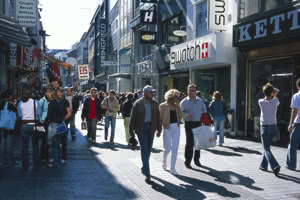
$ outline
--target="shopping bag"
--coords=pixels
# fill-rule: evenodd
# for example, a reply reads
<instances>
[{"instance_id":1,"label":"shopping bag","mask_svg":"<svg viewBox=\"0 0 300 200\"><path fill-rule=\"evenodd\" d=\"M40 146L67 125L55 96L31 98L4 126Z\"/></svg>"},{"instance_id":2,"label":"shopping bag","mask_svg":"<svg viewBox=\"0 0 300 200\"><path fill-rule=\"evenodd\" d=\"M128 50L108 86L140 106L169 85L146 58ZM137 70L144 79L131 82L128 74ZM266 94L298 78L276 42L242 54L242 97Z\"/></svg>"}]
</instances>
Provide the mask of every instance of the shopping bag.
<instances>
[{"instance_id":1,"label":"shopping bag","mask_svg":"<svg viewBox=\"0 0 300 200\"><path fill-rule=\"evenodd\" d=\"M87 125L86 121L82 121L81 126L81 130L87 130Z\"/></svg>"},{"instance_id":2,"label":"shopping bag","mask_svg":"<svg viewBox=\"0 0 300 200\"><path fill-rule=\"evenodd\" d=\"M216 146L216 141L214 133L215 129L213 126L200 126L200 127L192 129L194 138L194 146L195 150L198 150L211 148Z\"/></svg>"},{"instance_id":3,"label":"shopping bag","mask_svg":"<svg viewBox=\"0 0 300 200\"><path fill-rule=\"evenodd\" d=\"M56 128L57 131L56 132L57 134L61 134L67 132L67 130L68 130L66 125L65 122L62 122L57 125L57 130Z\"/></svg>"},{"instance_id":4,"label":"shopping bag","mask_svg":"<svg viewBox=\"0 0 300 200\"><path fill-rule=\"evenodd\" d=\"M16 119L16 113L8 110L8 104L6 101L6 103L3 110L0 111L0 128L6 130L11 131L9 130L13 130L15 129Z\"/></svg>"}]
</instances>

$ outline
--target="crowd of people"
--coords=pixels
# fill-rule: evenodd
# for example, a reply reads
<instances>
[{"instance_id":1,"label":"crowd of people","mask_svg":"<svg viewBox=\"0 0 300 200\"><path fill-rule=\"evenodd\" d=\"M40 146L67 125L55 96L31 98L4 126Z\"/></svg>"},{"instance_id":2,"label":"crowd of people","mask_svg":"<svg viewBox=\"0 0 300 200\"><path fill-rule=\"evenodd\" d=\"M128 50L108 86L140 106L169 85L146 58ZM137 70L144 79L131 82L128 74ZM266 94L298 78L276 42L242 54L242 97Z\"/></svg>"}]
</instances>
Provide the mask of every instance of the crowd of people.
<instances>
[{"instance_id":1,"label":"crowd of people","mask_svg":"<svg viewBox=\"0 0 300 200\"><path fill-rule=\"evenodd\" d=\"M160 104L154 98L155 89L148 85L141 91L134 93L125 93L118 95L113 89L107 93L92 88L84 93L78 93L69 88L61 89L58 81L54 81L51 86L44 88L42 97L36 96L31 88L24 88L20 100L9 91L2 92L0 104L1 115L10 116L16 115L17 120L13 129L0 125L1 131L2 164L6 167L11 167L17 164L16 155L17 141L21 136L22 144L22 164L24 171L29 169L29 143L31 138L33 157L33 169L38 170L42 163L46 163L49 167L59 167L67 162L67 156L68 132L74 141L76 138L75 115L81 109L82 128L87 127L87 140L91 145L96 144L97 124L105 123L104 138L113 149L114 145L116 122L117 116L121 114L124 121L126 143L130 146L140 145L141 158L143 166L141 172L145 175L147 183L152 183L149 161L155 135L159 138L163 132L163 144L164 148L162 168L167 171L168 167L167 158L171 151L170 173L176 175L176 163L181 134L180 129L181 124L184 124L186 142L184 155L186 168L191 169L192 160L196 166L201 167L200 156L200 150L194 150L194 142L193 129L205 124L215 126L215 140L218 140L219 146L224 145L224 127L228 111L226 103L218 90L212 94L212 100L209 104L204 100L194 84L190 84L187 89L187 96L175 89L168 90L164 96L164 102ZM279 103L277 96L279 91L269 83L263 87L264 98L258 101L261 111L261 137L264 150L264 154L259 169L267 172L269 163L275 175L279 174L280 166L274 157L271 151L272 138L277 134L277 121L276 116ZM300 118L298 116L298 110L300 106L300 92L293 96L291 107L292 111L290 125L288 130L291 134L291 140L288 151L286 167L292 170L296 170L296 154L300 136L299 131ZM203 121L203 116L209 116L209 123ZM300 91L300 79L295 84Z\"/></svg>"}]
</instances>

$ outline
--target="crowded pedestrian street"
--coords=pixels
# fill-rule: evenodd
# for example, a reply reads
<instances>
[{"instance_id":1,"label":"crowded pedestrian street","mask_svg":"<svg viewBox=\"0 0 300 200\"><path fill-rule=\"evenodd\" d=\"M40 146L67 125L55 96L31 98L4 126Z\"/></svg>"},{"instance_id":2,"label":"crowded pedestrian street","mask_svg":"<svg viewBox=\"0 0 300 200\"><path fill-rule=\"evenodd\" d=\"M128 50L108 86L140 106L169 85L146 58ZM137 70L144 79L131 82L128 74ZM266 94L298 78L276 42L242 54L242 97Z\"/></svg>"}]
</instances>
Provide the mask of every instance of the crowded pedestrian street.
<instances>
[{"instance_id":1,"label":"crowded pedestrian street","mask_svg":"<svg viewBox=\"0 0 300 200\"><path fill-rule=\"evenodd\" d=\"M212 148L201 152L201 161L202 167L192 166L192 169L187 169L184 165L184 151L185 137L181 134L177 165L177 173L176 177L162 168L163 150L162 138L155 138L150 162L152 179L154 183L150 185L146 184L140 171L142 165L138 148L134 151L128 148L125 138L125 131L122 118L117 116L115 146L111 148L104 138L104 128L101 124L97 126L96 144L88 144L86 137L86 130L80 130L81 123L79 112L76 119L76 140L72 141L70 135L68 141L68 160L61 168L50 168L43 164L39 172L29 171L24 174L20 163L12 168L1 168L0 175L0 200L48 200L52 199L59 200L131 200L135 199L139 200L174 199L190 200L213 199L272 200L295 200L300 199L299 187L300 183L300 171L291 171L283 168L277 177L270 171L266 173L258 169L263 151L260 143L248 141L243 139L234 139L226 138L225 144L221 147ZM274 146L273 153L283 167L286 159L286 148ZM298 151L298 160L300 155Z\"/></svg>"}]
</instances>

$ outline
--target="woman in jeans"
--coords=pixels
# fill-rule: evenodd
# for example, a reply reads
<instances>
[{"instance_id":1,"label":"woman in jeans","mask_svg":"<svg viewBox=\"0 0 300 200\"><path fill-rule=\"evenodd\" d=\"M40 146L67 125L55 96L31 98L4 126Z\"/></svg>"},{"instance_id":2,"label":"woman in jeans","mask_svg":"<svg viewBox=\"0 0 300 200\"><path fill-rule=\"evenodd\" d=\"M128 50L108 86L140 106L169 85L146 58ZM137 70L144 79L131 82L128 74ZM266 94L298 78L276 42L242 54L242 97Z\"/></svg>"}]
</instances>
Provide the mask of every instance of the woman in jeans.
<instances>
[{"instance_id":1,"label":"woman in jeans","mask_svg":"<svg viewBox=\"0 0 300 200\"><path fill-rule=\"evenodd\" d=\"M180 109L179 100L180 93L178 90L172 89L165 94L165 102L161 104L160 105L159 110L160 108L160 115L162 122L164 132L163 137L164 148L165 150L163 156L163 169L167 171L167 157L170 151L172 150L171 164L171 173L174 175L178 174L176 172L175 166L176 162L179 143L180 137L180 124L183 117L183 115Z\"/></svg>"},{"instance_id":2,"label":"woman in jeans","mask_svg":"<svg viewBox=\"0 0 300 200\"><path fill-rule=\"evenodd\" d=\"M211 114L214 122L215 130L215 138L217 141L217 131L219 131L219 146L222 146L224 143L224 129L225 121L227 113L227 107L225 101L223 101L221 93L219 91L215 91L213 95L213 100L209 106L209 111Z\"/></svg>"},{"instance_id":3,"label":"woman in jeans","mask_svg":"<svg viewBox=\"0 0 300 200\"><path fill-rule=\"evenodd\" d=\"M14 155L16 143L16 133L17 133L16 129L12 130L2 130L2 138L3 158L3 166L6 167L10 167L16 164L17 163L15 159L14 160ZM4 110L6 103L8 103L7 106L8 111L17 113L17 109L15 105L10 101L12 100L11 98L12 94L11 91L7 90L2 94L2 98L0 98L4 100L0 102L0 110ZM1 134L0 136L1 138Z\"/></svg>"},{"instance_id":4,"label":"woman in jeans","mask_svg":"<svg viewBox=\"0 0 300 200\"><path fill-rule=\"evenodd\" d=\"M32 139L33 159L33 169L38 171L39 167L39 135L37 135L34 131L34 130L36 119L38 119L41 117L41 113L40 109L39 102L31 98L32 96L32 90L29 88L27 88L23 90L23 94L22 99L19 103L18 106L18 114L22 121L21 129L22 141L22 161L23 169L26 170L29 168L29 142L30 138Z\"/></svg>"}]
</instances>

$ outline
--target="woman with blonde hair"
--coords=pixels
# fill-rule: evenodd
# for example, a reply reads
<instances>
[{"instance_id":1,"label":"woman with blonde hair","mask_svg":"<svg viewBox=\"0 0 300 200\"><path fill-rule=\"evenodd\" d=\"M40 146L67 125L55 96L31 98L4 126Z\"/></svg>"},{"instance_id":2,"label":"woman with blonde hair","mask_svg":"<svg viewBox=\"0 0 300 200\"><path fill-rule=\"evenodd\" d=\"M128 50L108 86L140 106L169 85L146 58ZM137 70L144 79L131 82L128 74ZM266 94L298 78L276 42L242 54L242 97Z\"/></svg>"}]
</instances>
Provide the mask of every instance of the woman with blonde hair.
<instances>
[{"instance_id":1,"label":"woman with blonde hair","mask_svg":"<svg viewBox=\"0 0 300 200\"><path fill-rule=\"evenodd\" d=\"M180 97L180 93L179 91L175 89L170 89L172 90L167 91L165 95L165 102L159 105L160 113L160 115L164 132L163 138L164 148L165 150L163 156L163 169L167 171L167 157L170 151L172 150L171 166L171 173L174 175L178 174L176 172L175 166L176 162L179 143L180 137L180 124L183 117L183 115L180 109L179 99Z\"/></svg>"},{"instance_id":2,"label":"woman with blonde hair","mask_svg":"<svg viewBox=\"0 0 300 200\"><path fill-rule=\"evenodd\" d=\"M227 107L225 102L220 92L219 91L215 91L213 94L213 100L209 106L209 111L211 114L214 122L215 130L215 138L217 141L217 131L219 131L219 146L222 146L224 143L224 128L226 116L228 111L227 112Z\"/></svg>"}]
</instances>

